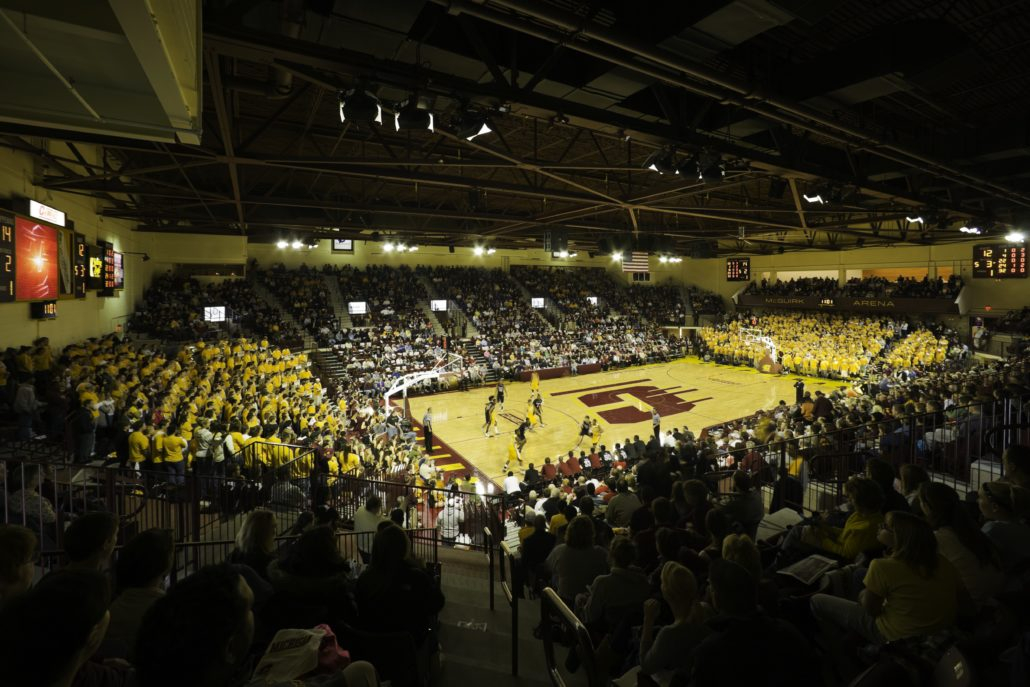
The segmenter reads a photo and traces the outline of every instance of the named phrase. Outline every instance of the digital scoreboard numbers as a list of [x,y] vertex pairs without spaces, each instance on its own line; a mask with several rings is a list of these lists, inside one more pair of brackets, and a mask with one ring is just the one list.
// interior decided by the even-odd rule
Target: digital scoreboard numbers
[[74,237],[73,270],[73,290],[76,298],[85,298],[88,288],[89,266],[89,253],[86,238],[83,234],[76,233]]
[[0,302],[11,302],[15,300],[16,267],[14,229],[14,216],[0,214]]
[[1006,244],[974,245],[973,254],[973,277],[1001,279],[1008,278],[1024,278],[1028,277],[1027,266],[1027,247],[1020,245]]
[[727,281],[751,281],[750,268],[750,258],[744,257],[742,258],[727,258],[726,263],[726,277]]

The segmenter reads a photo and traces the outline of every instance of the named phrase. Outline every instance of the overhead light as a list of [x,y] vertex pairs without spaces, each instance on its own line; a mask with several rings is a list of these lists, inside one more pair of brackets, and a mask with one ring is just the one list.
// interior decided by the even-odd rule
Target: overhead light
[[663,148],[652,153],[644,163],[643,167],[662,174],[674,174],[678,172],[674,157],[673,149]]
[[395,127],[397,131],[408,130],[434,130],[434,117],[432,113],[427,110],[418,107],[417,98],[413,98],[402,103],[395,113]]
[[285,240],[279,240],[276,244],[277,248],[281,249],[285,249],[289,247],[289,242]]
[[570,252],[568,255],[568,257],[573,258],[578,256],[578,252]]
[[961,232],[975,235],[979,235],[983,233],[981,228],[976,226],[963,226],[958,230]]
[[496,253],[496,249],[492,247],[486,250],[486,254],[491,255]]
[[384,252],[388,253],[393,252],[395,247],[393,243],[391,242],[385,242],[382,247],[383,247]]
[[698,170],[699,178],[706,183],[716,183],[721,182],[725,174],[725,169],[721,155],[717,153],[707,152],[701,155]]
[[691,179],[695,178],[701,180],[701,166],[697,154],[686,157],[677,164],[676,169],[678,174],[685,178]]
[[681,263],[683,258],[676,256],[661,255],[658,260],[662,263]]
[[395,247],[398,252],[405,252],[407,251],[407,247],[405,244],[398,242]]
[[1025,234],[1020,231],[1012,231],[1005,236],[1007,242],[1017,243],[1021,243],[1025,241]]
[[910,224],[915,223],[923,224],[926,222],[922,216],[916,216],[914,217],[906,217],[906,219]]
[[484,254],[485,250],[482,246],[475,246],[473,249],[473,253],[478,256],[480,256]]
[[619,262],[623,261],[624,257],[622,253],[620,252],[614,252],[611,256],[612,261]]
[[823,199],[822,195],[818,194],[811,196],[806,194],[802,194],[803,199],[807,202],[812,203],[825,204],[826,201]]
[[670,262],[668,256],[663,255],[659,257],[659,261],[662,263],[666,263]]
[[475,138],[479,136],[491,133],[492,131],[491,127],[484,121],[481,124],[477,131],[465,137],[466,141],[471,141]]
[[297,250],[301,249],[304,245],[302,241],[296,239],[292,241],[291,246],[293,249]]
[[407,248],[408,252],[415,252],[419,250],[419,247],[416,245],[412,245]]
[[562,251],[558,251],[558,257],[561,258],[568,258],[570,253],[566,250],[560,250]]
[[340,122],[373,123],[382,124],[382,109],[378,98],[370,92],[361,88],[356,88],[348,91],[341,96],[339,102]]

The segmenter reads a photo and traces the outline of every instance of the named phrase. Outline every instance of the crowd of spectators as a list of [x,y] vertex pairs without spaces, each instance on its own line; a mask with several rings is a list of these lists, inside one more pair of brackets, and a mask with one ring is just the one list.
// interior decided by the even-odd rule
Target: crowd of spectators
[[428,296],[423,285],[415,271],[408,267],[378,266],[369,265],[360,270],[347,266],[336,270],[344,302],[364,301],[369,309],[365,315],[349,315],[355,327],[373,326],[387,333],[400,332],[405,339],[420,338],[431,339],[433,335],[432,323],[424,313],[423,307],[428,305]]
[[254,277],[272,293],[279,303],[302,328],[314,336],[320,345],[326,345],[334,333],[340,331],[340,323],[335,314],[331,297],[324,279],[316,270],[303,266],[296,270],[289,270],[280,264],[269,270],[257,270]]
[[822,277],[807,277],[771,282],[766,279],[751,282],[744,292],[752,295],[832,298],[837,297],[866,298],[896,298],[934,299],[955,298],[963,287],[963,279],[957,275],[952,275],[947,279],[939,278],[931,279],[927,276],[922,279],[900,276],[894,281],[881,277],[866,277],[850,279],[842,286],[836,278]]
[[204,321],[204,307],[225,306],[230,331],[235,332],[237,326],[242,326],[254,334],[282,344],[295,347],[303,342],[303,334],[298,328],[285,321],[279,309],[257,297],[249,283],[242,279],[228,279],[215,283],[201,284],[196,278],[168,274],[156,276],[144,295],[143,302],[137,309],[130,320],[128,330],[171,341],[186,341],[203,337],[216,331],[218,325]]
[[771,353],[766,343],[758,338],[770,338],[776,349],[776,360],[784,372],[794,372],[839,379],[861,377],[874,364],[886,362],[895,368],[926,369],[958,356],[961,352],[956,333],[938,324],[925,326],[884,317],[837,315],[825,313],[786,312],[762,314],[740,313],[730,322],[701,329],[700,355],[717,362],[755,366]]
[[649,321],[661,326],[668,325],[674,326],[688,324],[685,320],[686,310],[680,291],[680,287],[674,284],[651,285],[631,284],[627,290],[623,312],[626,316],[638,321]]
[[615,317],[626,314],[624,290],[614,282],[603,268],[580,268],[512,266],[509,277],[524,286],[534,297],[544,297],[552,301],[556,307],[542,311],[559,330],[573,329],[588,330]]
[[1000,332],[1030,335],[1030,306],[1026,306],[1019,310],[1013,310],[1007,313],[1001,318],[995,321],[986,323],[988,328]]
[[699,287],[690,287],[688,295],[695,315],[719,315],[725,313],[725,305],[723,299],[719,294],[702,289]]

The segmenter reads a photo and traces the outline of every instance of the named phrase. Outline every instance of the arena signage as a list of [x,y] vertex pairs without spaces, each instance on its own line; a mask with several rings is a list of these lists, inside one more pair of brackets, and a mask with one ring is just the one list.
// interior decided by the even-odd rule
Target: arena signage
[[849,311],[953,314],[959,313],[959,305],[952,300],[938,299],[893,298],[851,298],[841,297],[827,298],[815,296],[811,297],[798,297],[764,296],[752,294],[742,294],[737,298],[739,307],[763,307],[809,309],[815,309],[844,312]]

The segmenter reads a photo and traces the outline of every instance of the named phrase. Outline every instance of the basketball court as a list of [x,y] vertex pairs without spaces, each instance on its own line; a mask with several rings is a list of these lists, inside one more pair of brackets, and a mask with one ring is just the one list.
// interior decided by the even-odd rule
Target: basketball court
[[[662,418],[662,431],[686,427],[697,434],[705,427],[754,413],[758,409],[773,407],[782,399],[792,404],[795,395],[794,382],[803,378],[807,389],[831,390],[847,384],[839,381],[791,375],[766,375],[750,368],[703,362],[692,355],[679,361],[541,381],[539,387],[543,396],[542,425],[528,433],[521,466],[511,465],[518,477],[531,461],[538,469],[546,457],[554,457],[576,447],[581,423],[586,416],[598,420],[603,429],[601,443],[609,447],[638,435],[646,441],[652,433],[650,409],[655,406]],[[468,471],[469,466],[498,485],[504,480],[503,468],[515,428],[524,420],[531,389],[530,382],[505,383],[506,399],[503,411],[496,413],[500,435],[484,437],[484,406],[496,387],[491,385],[464,392],[454,392],[409,398],[412,419],[418,420],[431,406],[434,426],[434,460],[447,476]],[[591,441],[587,437],[579,448],[589,450]]]

